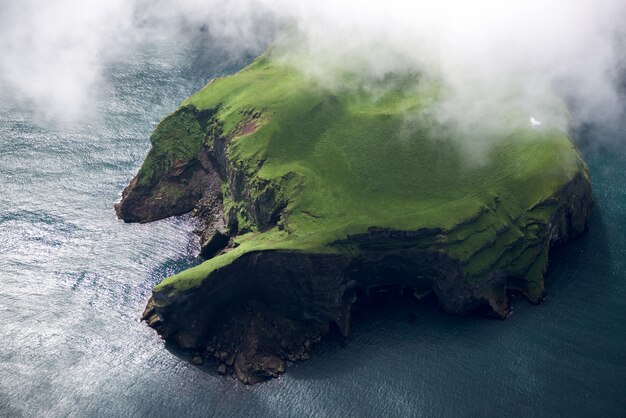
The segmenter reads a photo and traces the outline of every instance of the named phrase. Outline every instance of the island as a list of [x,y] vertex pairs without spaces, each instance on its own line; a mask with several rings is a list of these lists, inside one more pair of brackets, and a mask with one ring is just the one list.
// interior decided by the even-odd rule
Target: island
[[[441,80],[418,73],[391,74],[361,84],[329,85],[265,54],[238,73],[213,80],[160,122],[151,137],[152,147],[138,173],[123,192],[116,214],[126,222],[149,222],[191,212],[200,224],[202,264],[165,279],[155,287],[142,318],[164,338],[191,352],[192,363],[212,362],[220,374],[232,375],[248,385],[284,374],[289,362],[308,358],[312,348],[333,330],[348,336],[355,302],[381,290],[411,295],[419,300],[431,294],[449,314],[486,313],[506,319],[512,292],[524,295],[533,304],[544,298],[544,278],[551,249],[585,232],[594,200],[587,168],[564,125],[504,102],[499,113],[487,116],[508,129],[480,131],[480,121],[470,130],[450,119],[438,117],[439,104],[446,99],[446,88]],[[567,111],[560,100],[546,92],[540,111],[567,117]],[[347,82],[356,75],[345,73]]]

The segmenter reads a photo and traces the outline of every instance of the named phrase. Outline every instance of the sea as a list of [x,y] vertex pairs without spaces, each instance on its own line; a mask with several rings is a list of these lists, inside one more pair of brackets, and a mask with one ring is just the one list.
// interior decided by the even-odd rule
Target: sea
[[346,340],[331,338],[321,344],[310,360],[289,365],[289,373],[275,380],[249,387],[218,375],[212,367],[190,365],[189,355],[164,342],[140,317],[153,286],[166,276],[198,263],[198,243],[190,218],[183,217],[146,224],[126,224],[116,218],[113,207],[150,149],[149,135],[159,121],[212,78],[239,70],[253,57],[157,37],[105,64],[105,88],[93,97],[87,115],[74,122],[56,123],[27,101],[6,94],[0,101],[0,417],[401,417],[626,417],[626,129],[593,124],[580,131],[577,143],[590,168],[596,202],[588,234],[553,253],[547,276],[547,298],[536,307],[519,298],[513,298],[514,315],[503,321],[477,316],[458,317],[444,314],[433,300],[419,304],[385,297],[356,312],[352,335]]

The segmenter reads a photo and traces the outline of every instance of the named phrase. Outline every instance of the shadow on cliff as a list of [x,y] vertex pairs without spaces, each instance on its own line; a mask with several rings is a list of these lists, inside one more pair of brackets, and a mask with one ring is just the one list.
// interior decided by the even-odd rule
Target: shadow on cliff
[[[431,349],[436,346],[442,356],[449,347],[457,345],[472,346],[487,344],[491,341],[506,339],[506,335],[516,332],[520,321],[526,326],[533,321],[541,321],[555,310],[563,309],[577,303],[601,305],[611,291],[611,282],[616,276],[613,266],[609,230],[604,220],[601,200],[596,206],[590,221],[590,230],[581,237],[551,251],[550,263],[546,279],[547,298],[540,306],[533,306],[519,295],[511,295],[511,303],[515,314],[507,320],[499,321],[477,313],[466,316],[452,316],[442,311],[433,295],[427,296],[423,301],[417,301],[409,296],[401,296],[397,288],[374,294],[368,298],[361,295],[353,313],[351,337],[344,338],[336,328],[313,349],[310,360],[288,364],[287,375],[278,381],[293,379],[306,381],[329,380],[345,375],[349,376],[359,369],[370,368],[376,372],[381,364],[401,370],[405,361],[402,356],[409,352],[418,352],[425,344]],[[194,354],[181,348],[174,342],[166,342],[165,348],[181,360],[189,363]],[[218,362],[209,359],[197,367],[208,375],[218,376],[217,370]],[[165,263],[155,272],[155,276],[166,271],[170,273],[173,267],[184,267],[190,260]]]
[[[419,375],[419,370],[407,370],[415,361],[406,359],[407,353],[432,356],[423,359],[425,365],[447,356],[453,357],[466,350],[471,361],[482,361],[473,350],[480,346],[482,350],[504,349],[520,335],[528,335],[539,322],[546,321],[558,327],[559,321],[577,321],[567,316],[571,309],[584,313],[587,306],[596,306],[601,310],[613,290],[610,282],[618,277],[613,269],[610,238],[601,207],[596,207],[591,218],[590,230],[580,238],[552,250],[546,280],[547,297],[539,306],[532,305],[518,294],[509,295],[514,314],[508,319],[501,321],[477,313],[466,316],[449,315],[441,310],[435,297],[431,296],[420,302],[407,298],[402,298],[396,293],[379,294],[357,305],[353,315],[352,334],[349,338],[342,338],[337,331],[325,338],[311,355],[311,360],[290,365],[286,379],[307,380],[332,380],[343,375],[352,377],[359,374],[359,369],[367,369],[373,379],[386,376],[383,371],[397,370],[399,378],[410,379]],[[510,367],[503,363],[501,367]]]
[[[353,315],[351,336],[344,339],[336,329],[311,351],[312,360],[289,364],[287,376],[278,380],[324,380],[343,375],[352,375],[357,369],[368,368],[377,369],[377,362],[384,362],[387,366],[402,369],[406,352],[415,352],[425,344],[444,351],[452,345],[482,345],[516,331],[516,325],[525,327],[534,321],[541,321],[553,314],[562,315],[570,308],[580,305],[583,309],[589,305],[602,306],[613,290],[610,282],[618,276],[614,266],[611,240],[620,238],[611,235],[616,233],[611,227],[616,215],[611,212],[605,213],[606,202],[613,197],[607,194],[607,182],[617,173],[602,171],[606,158],[617,158],[614,152],[584,142],[585,136],[579,145],[588,160],[596,193],[596,203],[590,221],[589,232],[562,247],[552,249],[546,280],[547,299],[539,306],[532,306],[519,295],[512,295],[511,302],[516,314],[503,322],[485,318],[478,314],[463,317],[447,315],[439,308],[436,298],[431,296],[420,302],[408,297],[401,297],[397,290],[378,293],[368,298],[361,297]],[[198,259],[183,259],[165,263],[152,274],[155,280],[196,263]],[[182,349],[175,343],[167,342],[165,348],[182,360],[188,362],[192,360],[193,353]],[[217,362],[209,360],[198,368],[210,375],[217,376]],[[457,337],[463,337],[463,342],[456,341]]]

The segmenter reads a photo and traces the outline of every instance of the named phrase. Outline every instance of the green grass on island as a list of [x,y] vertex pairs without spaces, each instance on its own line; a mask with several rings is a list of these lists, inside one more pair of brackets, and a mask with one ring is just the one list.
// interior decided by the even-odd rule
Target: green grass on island
[[[248,232],[236,238],[237,248],[164,280],[154,292],[180,290],[196,286],[213,271],[230,263],[249,251],[279,250],[324,253],[359,250],[344,241],[350,235],[366,233],[370,227],[409,231],[425,228],[441,228],[446,233],[424,239],[415,245],[435,246],[467,264],[468,273],[477,274],[491,266],[502,265],[521,274],[543,274],[542,248],[533,248],[533,242],[540,242],[532,222],[547,222],[550,212],[550,197],[577,173],[585,172],[584,165],[564,128],[547,124],[534,129],[527,123],[529,115],[503,104],[500,114],[489,116],[512,128],[498,138],[482,137],[480,130],[465,131],[452,123],[437,121],[435,110],[444,93],[439,82],[415,74],[389,77],[362,88],[330,89],[286,65],[278,64],[263,56],[235,75],[216,79],[184,102],[179,111],[164,120],[153,135],[153,150],[140,171],[139,182],[164,171],[160,165],[198,153],[202,141],[212,141],[211,131],[216,123],[229,140],[226,153],[230,165],[245,173],[252,197],[270,187],[275,189],[275,205],[285,205],[279,224],[261,232],[244,208],[230,193],[224,193],[225,208],[235,208],[240,223]],[[472,142],[489,143],[480,156],[471,155]],[[255,111],[258,116],[255,129],[246,129],[245,123]],[[565,113],[558,99],[548,98],[554,109]],[[191,117],[187,110],[201,111],[207,120]]]

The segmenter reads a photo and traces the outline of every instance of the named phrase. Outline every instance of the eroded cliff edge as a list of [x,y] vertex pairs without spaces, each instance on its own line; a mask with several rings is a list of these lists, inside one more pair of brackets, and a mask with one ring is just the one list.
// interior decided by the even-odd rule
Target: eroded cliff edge
[[[146,222],[191,211],[201,221],[202,251],[208,262],[162,281],[155,289],[142,318],[163,336],[194,352],[194,359],[215,358],[221,373],[231,373],[244,383],[254,383],[284,373],[287,361],[307,358],[310,348],[335,325],[344,336],[349,334],[351,310],[358,296],[388,287],[420,297],[433,292],[444,310],[457,315],[484,309],[501,318],[507,317],[509,291],[521,292],[533,303],[541,302],[544,292],[543,282],[550,249],[584,232],[593,202],[587,168],[566,133],[556,127],[513,129],[511,135],[494,144],[485,162],[467,165],[451,128],[427,123],[428,107],[423,102],[426,82],[418,77],[400,79],[396,88],[384,88],[388,97],[374,99],[361,92],[331,92],[262,57],[239,74],[212,82],[161,123],[151,138],[153,147],[139,173],[127,187],[115,211],[128,222]],[[407,136],[406,114],[418,121]],[[421,97],[410,88],[419,83]]]

